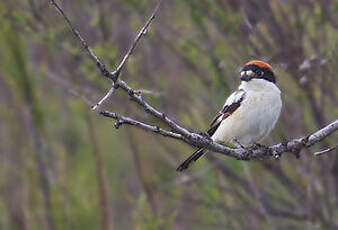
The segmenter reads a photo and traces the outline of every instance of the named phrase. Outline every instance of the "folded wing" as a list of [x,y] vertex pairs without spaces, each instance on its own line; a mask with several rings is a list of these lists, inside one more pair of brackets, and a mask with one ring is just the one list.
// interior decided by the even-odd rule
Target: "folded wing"
[[223,120],[230,116],[232,114],[240,107],[241,103],[245,97],[246,92],[242,89],[239,89],[230,95],[226,101],[222,109],[215,117],[212,121],[209,129],[207,132],[211,137],[215,132]]

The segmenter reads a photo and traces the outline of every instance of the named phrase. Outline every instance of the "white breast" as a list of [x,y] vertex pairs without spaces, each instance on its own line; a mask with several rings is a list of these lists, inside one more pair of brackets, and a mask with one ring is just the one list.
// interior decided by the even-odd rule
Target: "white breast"
[[244,90],[246,92],[245,97],[240,106],[234,113],[224,120],[222,122],[212,137],[213,141],[226,142],[230,142],[235,139],[245,146],[261,141],[266,136],[269,134],[275,125],[279,117],[282,106],[281,93],[276,85],[263,79],[252,79],[250,82],[242,82],[239,88]]

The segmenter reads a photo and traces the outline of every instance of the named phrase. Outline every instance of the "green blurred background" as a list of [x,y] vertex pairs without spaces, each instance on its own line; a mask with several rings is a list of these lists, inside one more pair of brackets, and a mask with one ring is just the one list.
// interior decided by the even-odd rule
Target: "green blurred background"
[[[0,229],[44,229],[48,230],[67,229],[100,229],[104,230],[131,229],[141,230],[170,229],[184,230],[189,229],[338,229],[338,158],[337,151],[318,157],[313,156],[314,152],[337,144],[337,134],[333,135],[311,149],[303,150],[299,160],[289,153],[278,160],[241,162],[215,153],[210,153],[184,173],[177,173],[174,168],[195,149],[186,144],[125,126],[114,130],[113,121],[99,116],[84,101],[97,102],[112,85],[100,75],[95,65],[72,34],[62,18],[47,0],[1,0],[0,8]],[[165,0],[158,15],[145,37],[141,41],[121,75],[133,88],[151,90],[151,94],[143,95],[149,102],[185,126],[195,130],[206,130],[213,116],[222,106],[226,98],[239,84],[239,67],[252,58],[264,59],[274,66],[283,95],[284,105],[278,125],[265,143],[272,144],[311,133],[338,118],[337,84],[338,32],[338,0]],[[64,0],[59,2],[75,26],[110,70],[116,68],[138,31],[150,15],[156,4],[155,0]],[[103,107],[143,121],[164,126],[131,102],[123,91],[118,91]]]

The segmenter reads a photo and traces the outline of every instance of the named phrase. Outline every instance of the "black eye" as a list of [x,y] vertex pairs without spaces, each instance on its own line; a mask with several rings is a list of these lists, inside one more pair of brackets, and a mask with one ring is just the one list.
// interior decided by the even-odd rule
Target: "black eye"
[[262,77],[264,74],[264,72],[259,70],[256,72],[257,76],[258,77]]

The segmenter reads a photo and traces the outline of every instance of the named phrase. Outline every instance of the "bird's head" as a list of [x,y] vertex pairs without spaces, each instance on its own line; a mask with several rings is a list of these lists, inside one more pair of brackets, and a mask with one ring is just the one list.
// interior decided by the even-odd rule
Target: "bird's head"
[[256,60],[252,60],[244,65],[242,69],[240,74],[241,76],[241,80],[244,81],[248,82],[253,79],[262,79],[273,83],[277,82],[274,74],[273,69],[269,64],[263,61]]

